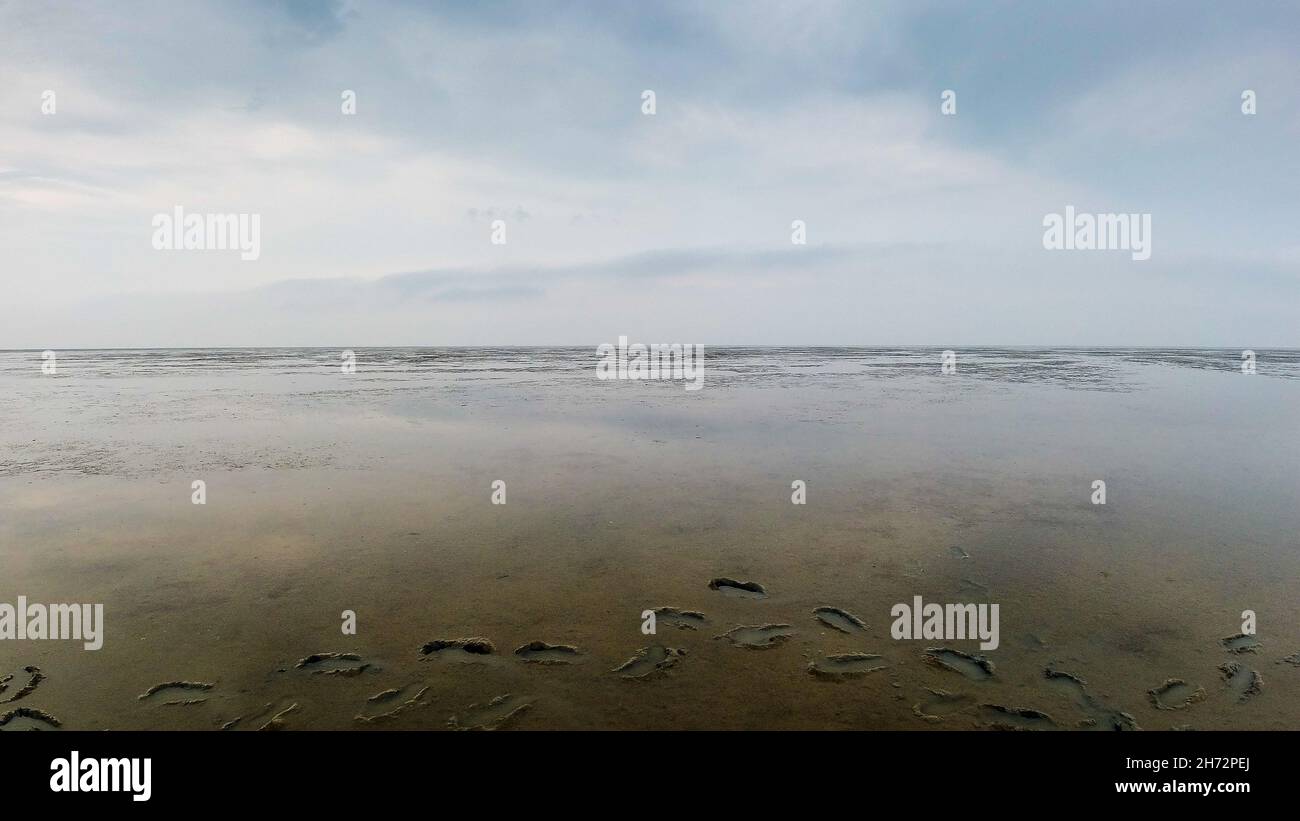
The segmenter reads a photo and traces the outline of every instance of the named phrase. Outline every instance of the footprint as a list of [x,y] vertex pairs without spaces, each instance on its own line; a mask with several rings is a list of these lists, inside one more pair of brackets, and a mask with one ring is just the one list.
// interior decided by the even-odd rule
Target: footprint
[[1026,730],[1040,730],[1055,729],[1057,725],[1050,715],[1039,710],[1028,708],[1014,708],[991,704],[982,704],[979,711],[987,726],[997,729]]
[[745,582],[723,577],[710,580],[708,587],[713,590],[722,592],[728,595],[744,598],[766,598],[767,594],[765,589],[762,585],[755,582]]
[[1262,691],[1262,678],[1258,672],[1245,668],[1241,663],[1231,662],[1219,666],[1219,670],[1230,694],[1234,696],[1238,703],[1244,703]]
[[52,730],[62,728],[62,723],[57,718],[39,709],[24,707],[18,707],[0,715],[0,731],[31,731]]
[[929,695],[912,707],[913,714],[932,723],[941,721],[949,715],[966,710],[973,702],[972,698],[964,694],[951,692],[939,689],[925,688]]
[[[165,706],[192,706],[207,702],[206,696],[198,698],[198,694],[212,690],[216,686],[212,683],[191,681],[172,681],[154,685],[136,698],[140,700],[161,700]],[[154,699],[155,696],[162,696],[158,699]]]
[[724,638],[730,641],[733,645],[750,649],[769,649],[785,642],[797,632],[789,624],[770,624],[761,626],[751,625],[744,625],[738,626],[715,638]]
[[568,664],[577,660],[580,654],[576,647],[565,645],[553,645],[540,641],[533,641],[516,649],[513,654],[521,657],[525,662],[547,665]]
[[260,731],[276,731],[284,729],[287,725],[285,721],[285,717],[295,712],[299,709],[299,705],[295,702],[290,706],[278,712],[274,715],[266,722],[257,728]]
[[958,585],[958,590],[963,593],[968,593],[983,596],[988,596],[990,591],[989,587],[985,584],[968,578],[962,578]]
[[351,677],[357,676],[373,668],[372,664],[363,660],[360,656],[354,653],[344,653],[329,652],[312,654],[298,661],[295,665],[295,669],[305,670],[312,674]]
[[963,548],[960,546],[954,545],[949,547],[950,553],[955,557],[961,559],[969,559],[970,557],[969,553]]
[[879,655],[863,653],[850,653],[827,656],[808,665],[808,673],[826,680],[839,681],[864,676],[870,673],[884,669],[888,666]]
[[633,679],[643,679],[654,673],[665,670],[676,665],[686,652],[682,649],[671,648],[660,645],[654,645],[638,650],[635,655],[611,672],[620,673],[624,678]]
[[435,656],[441,658],[448,658],[462,662],[471,662],[482,661],[484,657],[495,653],[495,647],[490,640],[480,637],[471,637],[451,640],[436,640],[425,643],[420,649],[421,655],[428,657]]
[[654,610],[656,623],[666,623],[680,629],[696,630],[707,623],[707,619],[702,612],[683,610],[671,607],[661,607]]
[[1106,706],[1091,695],[1086,688],[1086,682],[1081,678],[1067,672],[1046,668],[1043,672],[1051,687],[1062,690],[1072,697],[1076,705],[1084,714],[1085,718],[1079,722],[1078,727],[1111,731],[1135,731],[1140,729],[1132,715]]
[[1149,699],[1154,706],[1162,710],[1177,710],[1186,708],[1203,700],[1206,694],[1204,689],[1200,687],[1193,687],[1181,679],[1173,678],[1166,680],[1161,686],[1148,691]]
[[813,614],[819,621],[836,630],[848,634],[857,634],[864,633],[866,629],[865,623],[859,618],[839,608],[828,606],[822,606],[814,609]]
[[938,667],[959,673],[969,679],[979,681],[986,680],[994,675],[994,664],[984,656],[967,654],[960,651],[947,648],[927,648],[923,653],[922,657],[925,662]]
[[1220,640],[1223,646],[1231,652],[1236,654],[1251,653],[1256,652],[1258,648],[1262,646],[1256,636],[1252,635],[1246,635],[1240,633]]
[[298,704],[286,698],[276,702],[269,702],[255,712],[245,716],[241,716],[219,723],[219,729],[223,731],[251,729],[255,730],[274,729],[282,729],[284,725],[283,717],[297,710]]
[[484,705],[471,705],[465,712],[464,718],[453,715],[447,721],[447,726],[457,730],[494,730],[499,729],[515,721],[533,705],[531,700],[509,694],[496,697]]
[[[7,697],[0,700],[0,704],[16,702],[33,692],[46,677],[38,667],[30,665],[22,668],[21,672],[27,675],[28,679],[24,685]],[[11,672],[0,679],[0,694],[6,693],[17,674]]]
[[1044,677],[1053,684],[1066,691],[1080,701],[1091,698],[1086,691],[1086,681],[1076,675],[1049,667],[1044,670]]
[[[430,705],[425,699],[430,688],[426,685],[420,689],[410,698],[398,704],[388,711],[376,714],[359,714],[353,717],[358,722],[365,724],[381,723],[391,721],[408,711],[417,707]],[[403,688],[387,690],[368,698],[367,703],[391,703],[405,691],[410,689],[415,685],[409,685]]]
[[1277,661],[1277,663],[1286,663],[1295,666],[1300,667],[1300,651]]

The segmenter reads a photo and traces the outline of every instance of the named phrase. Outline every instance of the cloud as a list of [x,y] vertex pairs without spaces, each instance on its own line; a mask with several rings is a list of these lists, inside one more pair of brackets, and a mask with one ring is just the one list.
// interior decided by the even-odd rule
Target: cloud
[[[1167,253],[1137,264],[1124,253],[1088,255],[1036,250],[1015,252],[964,245],[894,244],[772,250],[689,248],[612,258],[571,266],[518,266],[423,269],[371,278],[321,278],[285,281],[235,292],[190,293],[157,291],[76,299],[53,294],[7,309],[0,327],[0,347],[141,347],[164,332],[173,346],[198,347],[248,344],[297,346],[598,344],[621,335],[720,344],[1034,345],[1049,337],[1057,345],[1177,345],[1286,347],[1300,314],[1300,283],[1291,260],[1208,259]],[[1240,270],[1251,270],[1253,286],[1244,289],[1234,278]]]
[[[969,314],[946,306],[955,294],[979,307],[978,322],[1014,337],[1048,344],[1075,330],[1093,344],[1129,332],[1105,319],[1081,320],[1076,303],[1111,312],[1108,295],[1076,290],[1078,277],[1146,305],[1146,321],[1173,337],[1228,335],[1238,320],[1186,301],[1259,288],[1282,297],[1295,270],[1300,160],[1295,156],[1300,69],[1283,34],[1295,10],[1266,2],[1230,19],[1201,3],[1105,4],[1082,11],[1017,4],[802,2],[618,4],[176,3],[144,2],[126,17],[113,7],[15,3],[0,7],[0,29],[14,34],[0,58],[0,249],[0,279],[22,319],[2,330],[9,345],[49,330],[164,346],[198,338],[240,344],[331,339],[331,328],[379,337],[467,339],[553,342],[581,329],[604,333],[604,321],[749,339],[852,339],[860,322],[922,343],[947,334],[980,336]],[[1070,203],[1090,211],[1151,211],[1156,241],[1154,263],[1138,272],[1102,257],[1043,256],[1040,219]],[[189,212],[260,213],[263,251],[256,264],[216,252],[157,252],[150,245],[152,216],[180,204]],[[1242,83],[1260,91],[1260,115],[1245,119],[1236,108]],[[1268,334],[1285,335],[1287,309],[1255,314]],[[87,314],[91,305],[132,318],[129,329]],[[958,115],[939,114],[939,91],[957,89]],[[57,90],[58,114],[39,114],[40,93]],[[809,245],[791,248],[792,221],[806,223]],[[341,114],[341,90],[357,92],[357,115]],[[508,222],[508,244],[490,242],[492,220]],[[198,306],[227,303],[218,329]],[[656,90],[657,114],[642,115],[640,93]],[[680,287],[689,293],[683,306],[665,295]],[[1152,281],[1173,289],[1162,303]],[[1166,266],[1185,265],[1181,281]]]

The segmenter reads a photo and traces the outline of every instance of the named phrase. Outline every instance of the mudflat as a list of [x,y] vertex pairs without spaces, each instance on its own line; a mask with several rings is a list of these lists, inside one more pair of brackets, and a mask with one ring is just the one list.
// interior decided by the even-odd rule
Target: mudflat
[[[942,374],[938,349],[707,348],[703,389],[686,392],[678,382],[597,380],[592,348],[357,349],[355,374],[341,373],[338,349],[59,351],[57,374],[42,374],[40,352],[0,351],[0,602],[103,604],[102,648],[60,639],[0,639],[0,728],[410,729],[505,728],[1300,729],[1300,513],[1300,352],[1260,350],[1257,375],[1239,373],[1239,351],[988,349],[960,351],[956,373]],[[1000,643],[892,638],[890,608],[919,596],[927,602],[998,604]],[[1241,635],[1244,610],[1257,614],[1257,633]],[[1106,504],[1093,504],[1093,481],[1106,482]],[[806,504],[792,504],[793,482],[805,482]]]

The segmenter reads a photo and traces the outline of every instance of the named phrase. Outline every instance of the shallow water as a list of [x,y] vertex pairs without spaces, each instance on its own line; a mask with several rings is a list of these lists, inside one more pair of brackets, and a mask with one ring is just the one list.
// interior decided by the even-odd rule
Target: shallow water
[[[371,695],[390,688],[428,692],[382,727],[444,729],[473,705],[527,703],[510,728],[645,727],[981,728],[990,724],[982,703],[1043,712],[1068,729],[1100,710],[1129,713],[1143,729],[1300,728],[1300,667],[1274,662],[1300,651],[1300,416],[1300,352],[1258,350],[1258,374],[1240,374],[1240,351],[959,349],[957,373],[941,374],[939,349],[707,349],[704,389],[690,393],[681,382],[597,381],[594,347],[581,349],[357,349],[357,373],[340,374],[338,349],[59,351],[57,374],[42,375],[40,351],[0,353],[0,602],[103,602],[107,637],[98,652],[71,641],[0,641],[0,671],[37,665],[47,678],[15,705],[42,709],[70,728],[217,728],[240,716],[277,715],[286,728],[358,727]],[[890,608],[919,594],[927,602],[998,602],[1001,646],[984,652],[975,641],[892,640]],[[886,669],[830,687],[807,673],[809,663],[847,653],[879,654]],[[938,645],[989,657],[996,674],[982,682],[922,661],[923,650]],[[760,653],[713,639],[737,626],[792,624],[792,636]],[[426,641],[486,636],[496,651],[459,663],[420,655]],[[168,680],[213,682],[201,705],[140,702],[137,695]],[[631,681],[611,671],[647,646],[685,650],[671,667]],[[300,659],[322,652],[356,653],[369,665],[358,675],[318,675],[294,668]],[[1147,693],[1172,677],[1208,691],[1205,700],[1175,711],[1156,709]],[[584,664],[529,664],[511,651],[534,640],[577,647]],[[704,614],[708,628],[642,630],[644,611],[670,606]],[[1261,690],[1242,703],[1224,684],[1218,666],[1235,660],[1263,674]],[[1239,633],[1244,609],[1258,613],[1258,648],[1236,655],[1222,641]],[[818,621],[812,611],[827,605],[855,614],[866,628],[847,635]],[[912,712],[933,689],[955,694],[937,722]],[[717,577],[762,584],[764,599],[708,588]],[[1086,680],[1090,702],[1043,675],[1054,667]],[[807,482],[807,505],[791,505],[792,481]],[[206,482],[207,504],[191,505],[192,481]],[[1107,482],[1106,505],[1091,504],[1093,480]],[[356,612],[357,635],[340,632],[342,611]],[[506,482],[507,504],[491,504],[493,481]]]

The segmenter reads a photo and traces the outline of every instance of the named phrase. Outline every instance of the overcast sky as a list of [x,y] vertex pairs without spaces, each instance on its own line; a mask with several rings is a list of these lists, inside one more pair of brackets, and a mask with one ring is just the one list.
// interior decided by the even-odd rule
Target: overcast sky
[[[725,344],[1010,344],[1300,346],[1300,8],[1293,3],[748,2],[282,3],[171,1],[87,4],[0,2],[0,348],[251,345],[597,344],[616,340]],[[1151,214],[1152,258],[1136,262],[1127,251],[1045,251],[1042,219],[1071,205],[1081,211]],[[261,257],[242,262],[237,251],[154,250],[152,218],[179,205],[188,212],[260,214]],[[807,245],[791,244],[791,221],[807,223]],[[940,113],[943,90],[956,91],[957,114]],[[343,90],[356,91],[356,115],[341,113]],[[493,219],[506,221],[506,244],[491,243]],[[1257,114],[1241,113],[1244,89],[1256,92]],[[656,92],[656,114],[641,113],[645,89]],[[41,113],[44,91],[55,91],[55,114]]]

